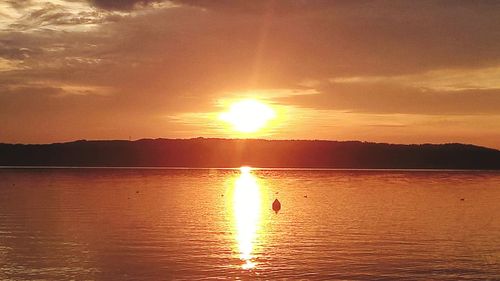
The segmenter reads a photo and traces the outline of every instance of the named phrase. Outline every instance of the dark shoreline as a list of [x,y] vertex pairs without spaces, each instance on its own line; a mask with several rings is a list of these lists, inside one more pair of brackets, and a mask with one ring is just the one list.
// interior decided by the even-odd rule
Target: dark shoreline
[[[40,166],[0,166],[0,170],[28,170],[32,169],[47,170],[80,170],[78,169],[87,170],[85,169],[92,170],[198,170],[202,171],[209,170],[232,171],[239,171],[242,167],[161,167],[155,166],[147,167],[119,166]],[[489,172],[496,173],[500,172],[500,169],[417,169],[407,169],[389,168],[385,169],[367,168],[294,168],[250,167],[252,171],[306,171],[319,172],[323,171],[356,172],[423,172],[421,173],[430,172],[448,172],[452,173],[472,172],[487,173]]]
[[0,167],[75,167],[130,168],[211,168],[216,167],[224,169],[245,166],[279,169],[310,169],[395,170],[500,170],[500,150],[465,144],[431,144],[409,145],[363,142],[353,141],[282,140],[236,139],[218,139],[196,138],[194,139],[145,139],[134,141],[79,141],[63,143],[29,145],[19,144],[0,144]]

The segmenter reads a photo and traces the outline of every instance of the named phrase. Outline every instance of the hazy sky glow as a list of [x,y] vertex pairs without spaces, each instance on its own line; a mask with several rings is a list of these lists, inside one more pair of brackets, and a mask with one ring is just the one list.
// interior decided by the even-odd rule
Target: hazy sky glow
[[487,0],[385,1],[339,1],[317,0],[266,1],[192,0],[181,1],[115,0],[8,0],[0,2],[0,142],[44,143],[82,139],[97,139],[223,137],[241,137],[218,118],[220,112],[227,111],[231,103],[240,99],[253,98],[267,102],[278,114],[266,129],[247,136],[260,138],[358,140],[403,143],[423,143],[464,142],[500,148],[500,2]]

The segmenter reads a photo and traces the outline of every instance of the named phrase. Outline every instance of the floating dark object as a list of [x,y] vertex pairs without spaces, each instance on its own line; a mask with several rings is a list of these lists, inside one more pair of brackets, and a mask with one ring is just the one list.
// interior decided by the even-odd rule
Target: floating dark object
[[278,213],[281,208],[281,204],[279,200],[277,199],[275,199],[272,205],[272,207],[276,214],[277,213]]
[[136,191],[137,195],[139,192],[140,191]]
[[304,195],[304,198],[308,198],[308,196],[306,195]]
[[462,198],[459,200],[463,201],[466,199]]

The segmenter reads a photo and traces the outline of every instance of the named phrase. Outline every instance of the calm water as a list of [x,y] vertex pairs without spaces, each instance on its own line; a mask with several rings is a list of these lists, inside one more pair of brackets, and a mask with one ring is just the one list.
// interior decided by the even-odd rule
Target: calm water
[[[235,170],[92,169],[0,169],[0,280],[105,280],[240,279],[258,279],[391,280],[500,280],[500,172],[336,171],[256,170],[249,172]],[[275,197],[281,201],[283,209],[276,215],[270,207]]]

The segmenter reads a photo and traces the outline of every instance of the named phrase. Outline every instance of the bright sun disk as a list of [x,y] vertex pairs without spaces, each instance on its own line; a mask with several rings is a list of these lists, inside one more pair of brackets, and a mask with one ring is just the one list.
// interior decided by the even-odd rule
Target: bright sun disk
[[222,120],[232,125],[235,130],[244,133],[252,133],[257,131],[265,126],[268,121],[274,118],[276,114],[272,108],[265,104],[256,100],[249,99],[243,100],[234,103],[230,106],[229,111],[221,113],[219,117]]

